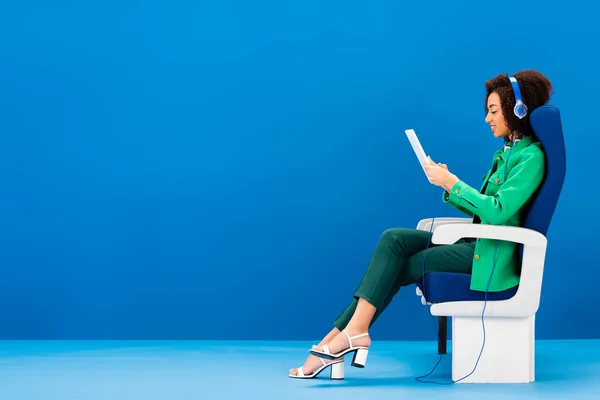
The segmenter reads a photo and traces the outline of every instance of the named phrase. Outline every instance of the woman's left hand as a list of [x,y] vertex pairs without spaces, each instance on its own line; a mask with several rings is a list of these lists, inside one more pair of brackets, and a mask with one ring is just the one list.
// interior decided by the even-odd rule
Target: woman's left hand
[[431,183],[437,186],[443,187],[446,191],[450,191],[451,189],[459,179],[453,174],[449,171],[445,165],[434,163],[428,156],[428,161],[425,165],[425,171],[430,182]]

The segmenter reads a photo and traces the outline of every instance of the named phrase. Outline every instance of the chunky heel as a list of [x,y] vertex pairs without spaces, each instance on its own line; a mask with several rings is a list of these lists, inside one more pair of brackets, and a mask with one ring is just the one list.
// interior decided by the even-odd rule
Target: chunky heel
[[368,353],[368,349],[358,349],[355,353],[352,362],[352,366],[359,368],[364,368],[366,364]]
[[330,379],[335,380],[339,380],[344,379],[344,362],[341,362],[337,363],[331,364]]

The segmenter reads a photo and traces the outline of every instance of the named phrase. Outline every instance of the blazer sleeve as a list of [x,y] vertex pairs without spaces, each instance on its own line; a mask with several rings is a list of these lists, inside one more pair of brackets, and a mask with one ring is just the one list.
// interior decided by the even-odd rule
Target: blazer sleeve
[[482,194],[462,181],[457,182],[448,194],[448,201],[475,214],[483,220],[495,225],[502,225],[524,205],[535,192],[539,186],[543,178],[545,170],[545,159],[542,150],[532,145],[520,152],[516,163],[504,181],[504,175],[501,170],[492,175],[490,179],[499,179],[500,185],[497,191],[492,195]]
[[464,208],[457,204],[451,201],[450,198],[449,193],[444,190],[442,196],[442,201],[445,203],[450,205],[459,211],[465,214],[470,217],[473,217],[473,212],[469,210]]

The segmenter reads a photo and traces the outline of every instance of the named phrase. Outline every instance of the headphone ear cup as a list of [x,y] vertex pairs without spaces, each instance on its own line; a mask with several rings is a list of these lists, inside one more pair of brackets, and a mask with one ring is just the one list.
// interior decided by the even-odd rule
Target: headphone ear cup
[[526,106],[523,102],[521,98],[521,94],[519,85],[515,77],[511,76],[509,79],[512,85],[516,103],[514,109],[514,113],[519,119],[523,119],[527,114],[528,111]]
[[514,108],[514,112],[516,116],[520,119],[522,119],[526,116],[528,111],[526,105],[521,102],[517,102],[517,103]]

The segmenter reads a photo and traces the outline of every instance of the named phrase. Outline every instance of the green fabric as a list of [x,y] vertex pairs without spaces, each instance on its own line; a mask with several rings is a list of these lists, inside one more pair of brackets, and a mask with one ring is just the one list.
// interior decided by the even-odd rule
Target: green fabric
[[376,313],[371,323],[372,325],[390,303],[401,287],[410,285],[419,282],[423,275],[423,261],[425,256],[425,273],[436,272],[447,272],[470,273],[472,264],[472,259],[475,245],[474,241],[463,240],[451,245],[435,245],[429,242],[429,248],[425,250],[431,237],[429,232],[415,229],[393,228],[386,231],[382,234],[363,277],[356,290],[352,301],[335,321],[334,325],[340,330],[344,329],[351,318],[357,305],[359,298],[363,298],[377,309]]
[[[443,191],[443,201],[468,215],[477,219],[482,224],[514,226],[521,226],[524,220],[533,195],[537,190],[543,179],[545,171],[545,157],[540,143],[528,136],[515,143],[509,157],[510,149],[501,149],[495,153],[492,167],[485,176],[479,191],[461,181],[457,182],[449,192]],[[489,291],[503,291],[519,284],[520,266],[521,262],[518,249],[519,244],[511,242],[482,239],[477,241],[472,262],[472,274],[470,287],[472,290],[485,291],[490,280]],[[494,270],[494,257],[496,242],[498,242],[496,265]]]

